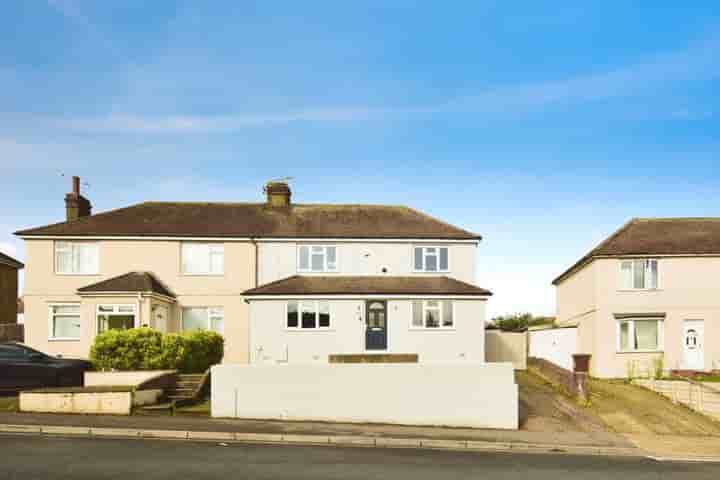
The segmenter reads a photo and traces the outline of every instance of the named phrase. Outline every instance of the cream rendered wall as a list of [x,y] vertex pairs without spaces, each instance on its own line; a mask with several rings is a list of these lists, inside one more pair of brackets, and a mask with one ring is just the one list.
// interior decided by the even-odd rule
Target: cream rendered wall
[[[301,244],[315,245],[324,244],[338,246],[338,272],[323,275],[383,275],[382,268],[387,268],[387,275],[396,276],[423,275],[446,275],[468,283],[476,283],[476,244],[470,243],[415,244],[411,242],[321,242],[273,242],[259,242],[259,285],[298,274],[297,269],[297,246]],[[426,274],[413,272],[413,249],[415,245],[437,246],[449,246],[449,273],[440,273]],[[307,272],[302,275],[313,275]]]
[[[25,322],[26,342],[31,346],[45,352],[77,357],[87,357],[96,330],[93,305],[99,303],[120,303],[118,299],[84,300],[81,313],[82,331],[80,341],[48,341],[48,305],[52,303],[79,302],[81,298],[74,293],[80,287],[132,271],[151,271],[177,295],[177,304],[170,308],[169,330],[176,331],[180,328],[180,308],[190,306],[220,306],[224,308],[225,318],[226,362],[248,362],[247,314],[249,309],[239,296],[241,292],[254,286],[254,246],[249,242],[224,242],[225,250],[224,276],[180,275],[180,241],[134,240],[99,240],[100,275],[59,275],[54,273],[54,240],[26,240],[26,261],[24,295],[26,304]],[[142,313],[142,323],[150,318],[150,302],[146,299],[147,307]]]
[[[331,326],[330,330],[290,330],[285,328],[286,300],[254,300],[250,302],[250,359],[251,363],[327,363],[329,354],[365,352],[364,300],[330,300]],[[415,330],[411,328],[412,310],[412,300],[389,300],[388,305],[388,349],[382,353],[417,353],[421,363],[463,361],[484,362],[484,338],[485,302],[481,300],[455,300],[455,328],[451,330]]]
[[[717,280],[720,273],[720,257],[665,257],[659,259],[659,289],[654,291],[622,291],[620,285],[620,259],[599,259],[595,261],[597,272],[597,291],[599,308],[597,314],[593,358],[594,374],[603,377],[621,377],[627,375],[628,361],[637,361],[643,371],[651,367],[653,359],[663,355],[665,369],[681,368],[683,335],[682,328],[684,320],[704,320],[704,353],[706,370],[720,368],[720,291]],[[617,332],[614,313],[667,313],[664,325],[664,354],[630,353],[616,353]]]
[[[577,344],[573,353],[594,353],[596,337],[595,333],[598,304],[598,286],[596,265],[594,261],[561,282],[556,288],[557,323],[562,326],[577,325]],[[592,358],[591,360],[591,372],[597,364]]]

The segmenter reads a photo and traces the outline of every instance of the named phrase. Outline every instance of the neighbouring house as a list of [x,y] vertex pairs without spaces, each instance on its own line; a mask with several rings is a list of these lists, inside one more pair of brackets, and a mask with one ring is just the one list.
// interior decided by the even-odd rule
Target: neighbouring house
[[17,323],[19,324],[23,324],[24,322],[24,303],[22,297],[17,298]]
[[7,255],[0,252],[0,324],[13,324],[17,323],[18,307],[18,278],[19,270],[25,268],[22,263]]
[[670,370],[707,371],[720,368],[720,299],[717,278],[720,273],[720,218],[638,218],[630,221],[555,279],[559,326],[577,326],[576,352],[591,354],[591,374],[598,377],[620,377],[650,375]]
[[475,285],[476,250],[481,237],[404,206],[293,204],[288,184],[274,181],[265,185],[266,201],[255,203],[148,202],[92,215],[90,202],[81,194],[79,178],[73,177],[73,191],[65,196],[66,222],[16,232],[25,241],[27,262],[24,292],[26,343],[39,350],[65,356],[86,357],[96,334],[110,328],[150,327],[170,332],[201,328],[221,332],[226,340],[224,363],[328,362],[329,355],[378,353],[418,355],[420,361],[484,361],[485,304],[491,293]]

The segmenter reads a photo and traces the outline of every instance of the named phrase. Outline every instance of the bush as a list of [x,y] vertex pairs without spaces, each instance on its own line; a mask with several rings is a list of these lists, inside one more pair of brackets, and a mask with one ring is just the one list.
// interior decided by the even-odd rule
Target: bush
[[555,317],[539,316],[535,317],[530,313],[515,313],[513,314],[503,315],[496,317],[491,320],[492,324],[504,331],[521,331],[533,326],[551,324],[555,322]]
[[178,370],[189,373],[201,373],[222,360],[224,349],[224,340],[222,336],[214,332],[198,330],[188,332],[163,334],[148,327],[128,330],[110,330],[97,335],[91,349],[90,358],[96,369],[101,370]]

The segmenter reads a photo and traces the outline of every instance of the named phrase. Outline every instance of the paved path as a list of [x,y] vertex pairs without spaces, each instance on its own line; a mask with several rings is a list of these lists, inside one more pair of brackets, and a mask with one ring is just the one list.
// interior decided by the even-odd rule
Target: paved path
[[315,480],[390,478],[400,480],[492,478],[546,480],[628,478],[635,480],[663,478],[694,479],[717,479],[720,475],[720,465],[697,463],[661,463],[646,459],[543,455],[500,454],[358,448],[237,445],[222,446],[218,444],[153,440],[67,439],[55,437],[0,436],[0,449],[3,459],[2,478],[26,480],[32,478],[54,479],[67,478],[78,479],[116,478],[121,479],[142,478],[146,480],[158,478],[232,478],[287,479],[311,478]]

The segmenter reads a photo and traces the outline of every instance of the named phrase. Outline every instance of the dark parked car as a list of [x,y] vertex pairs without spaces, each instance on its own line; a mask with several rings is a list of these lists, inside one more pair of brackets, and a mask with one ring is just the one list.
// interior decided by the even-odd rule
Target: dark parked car
[[84,371],[91,369],[91,363],[85,360],[53,357],[16,342],[0,343],[0,392],[17,392],[21,390],[44,387],[69,386],[83,386]]

